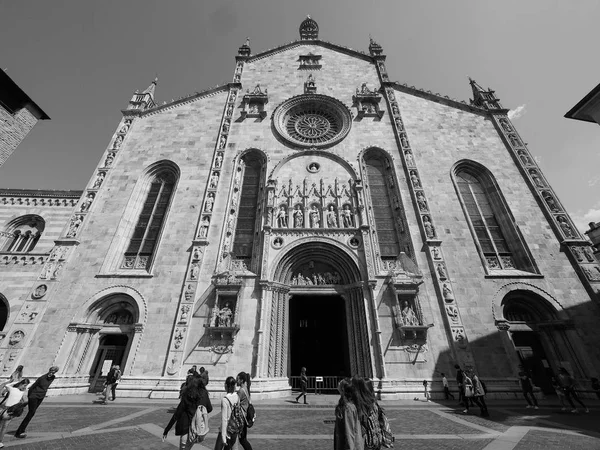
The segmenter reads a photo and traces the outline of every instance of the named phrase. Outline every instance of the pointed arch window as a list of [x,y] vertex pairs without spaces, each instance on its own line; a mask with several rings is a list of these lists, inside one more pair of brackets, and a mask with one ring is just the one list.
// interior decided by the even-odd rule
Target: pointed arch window
[[176,181],[175,175],[169,170],[163,170],[154,175],[140,213],[125,252],[122,268],[127,269],[148,269],[152,262],[163,226],[166,220],[168,210],[173,194]]
[[519,231],[504,199],[494,179],[487,169],[474,163],[465,163],[458,166],[454,173],[454,181],[477,246],[485,263],[486,269],[491,273],[508,270],[538,273],[530,253]]
[[25,253],[32,252],[36,246],[45,228],[45,221],[40,216],[34,215],[27,215],[20,217],[9,223],[2,235],[4,238],[4,242],[1,247],[3,252],[18,253]]

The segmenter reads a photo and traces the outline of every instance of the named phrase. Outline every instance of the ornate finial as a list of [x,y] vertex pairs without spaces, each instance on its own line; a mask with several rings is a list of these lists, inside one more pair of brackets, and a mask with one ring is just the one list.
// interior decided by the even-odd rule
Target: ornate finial
[[250,41],[249,37],[247,37],[244,45],[247,46],[249,46],[250,42]]
[[249,45],[250,41],[249,37],[247,37],[245,42],[238,50],[238,55],[241,56],[246,56],[246,57],[250,56],[251,52],[251,49]]
[[473,95],[473,99],[471,100],[471,104],[480,107],[490,110],[495,110],[502,109],[502,105],[500,104],[499,100],[495,95],[495,91],[488,88],[487,90],[483,89],[477,82],[470,77],[468,77],[472,90]]
[[158,77],[156,76],[155,78],[149,86],[142,92],[145,94],[149,94],[153,97],[154,97],[155,89],[158,82]]
[[383,49],[373,38],[371,34],[369,34],[369,38],[370,42],[369,47],[369,51],[371,56],[379,56],[383,53]]
[[314,40],[318,39],[318,35],[319,29],[318,24],[308,14],[307,17],[301,24],[299,29],[300,35],[300,40]]

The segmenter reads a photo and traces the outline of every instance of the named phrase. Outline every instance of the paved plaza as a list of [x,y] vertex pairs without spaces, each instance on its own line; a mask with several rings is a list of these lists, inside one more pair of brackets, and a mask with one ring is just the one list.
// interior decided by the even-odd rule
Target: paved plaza
[[[522,402],[510,402],[490,401],[490,419],[477,416],[477,408],[473,408],[470,415],[463,415],[455,402],[426,402],[406,401],[383,402],[396,438],[395,448],[411,449],[520,450],[554,449],[585,450],[600,449],[600,401],[589,401],[592,411],[588,414],[573,414],[561,411],[560,407],[550,399],[544,402],[539,410],[526,409]],[[166,443],[161,441],[162,432],[177,402],[140,399],[120,399],[105,406],[95,403],[96,395],[47,397],[28,428],[28,437],[22,440],[12,437],[21,419],[11,421],[4,441],[6,448],[23,449],[177,449],[178,440],[172,430]],[[255,450],[295,449],[325,450],[333,448],[333,411],[337,396],[309,396],[309,406],[295,404],[292,398],[256,402],[257,420],[255,427],[250,430],[250,440]],[[198,450],[213,449],[215,441],[219,415],[218,400],[210,419],[211,431],[204,445],[195,445]]]

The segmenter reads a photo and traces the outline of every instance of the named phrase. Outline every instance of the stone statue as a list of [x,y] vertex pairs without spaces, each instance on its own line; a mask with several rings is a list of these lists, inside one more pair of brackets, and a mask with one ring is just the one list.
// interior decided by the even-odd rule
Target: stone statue
[[408,166],[415,166],[414,159],[412,154],[411,151],[408,150],[404,152],[405,156],[406,162]]
[[433,247],[432,250],[432,254],[434,259],[441,259],[441,257],[440,252],[438,247]]
[[408,141],[405,134],[403,132],[401,135],[401,144],[403,148],[408,148]]
[[123,139],[123,137],[118,135],[114,142],[113,148],[115,149],[119,149],[122,143]]
[[195,247],[193,253],[193,259],[195,260],[199,260],[201,255],[200,251],[198,247]]
[[43,297],[46,294],[47,290],[47,286],[44,284],[38,285],[34,292],[33,297],[34,298],[38,299]]
[[222,153],[219,152],[216,157],[215,160],[215,168],[220,168],[222,163],[223,158]]
[[194,288],[192,284],[188,284],[184,294],[185,300],[188,301],[192,300],[194,295]]
[[417,191],[416,197],[419,208],[422,211],[427,211],[428,209],[426,200],[424,195],[421,191]]
[[67,233],[67,237],[75,237],[77,233],[79,228],[83,221],[83,216],[79,215],[75,215],[71,220],[69,228]]
[[560,210],[553,197],[550,193],[544,191],[543,196],[551,211],[555,212],[559,212]]
[[210,193],[207,198],[205,202],[205,206],[204,210],[207,212],[212,212],[213,207],[214,203],[214,194]]
[[293,213],[294,221],[294,227],[297,228],[303,228],[304,226],[304,217],[301,206],[297,204],[296,208]]
[[444,268],[442,264],[437,264],[436,268],[438,275],[440,279],[446,279],[447,277],[447,275]]
[[337,214],[333,205],[330,205],[328,210],[327,213],[327,227],[330,228],[337,228],[338,226]]
[[419,179],[415,171],[410,171],[410,178],[414,188],[421,188],[420,180]]
[[180,322],[185,323],[187,323],[188,319],[189,309],[190,311],[190,306],[188,305],[182,305],[181,309],[181,313]]
[[60,262],[55,264],[54,269],[52,275],[52,279],[57,279],[60,272],[62,268],[63,264],[63,263]]
[[80,211],[83,212],[84,212],[88,211],[94,199],[94,194],[90,193],[83,201],[80,207]]
[[104,167],[109,168],[107,167],[111,167],[114,160],[114,158],[115,154],[113,152],[109,152],[105,160]]
[[567,219],[563,216],[558,216],[557,219],[558,222],[560,227],[564,234],[567,238],[575,237],[575,234],[571,226],[567,221]]
[[452,305],[447,305],[446,308],[447,315],[448,315],[452,322],[458,322],[458,310],[456,306]]
[[432,239],[436,237],[436,234],[435,229],[431,222],[430,223],[430,218],[427,216],[423,216],[423,226],[424,226],[427,238]]
[[500,123],[505,132],[509,132],[513,131],[507,120],[508,119],[500,119]]
[[574,247],[571,247],[575,256],[577,260],[578,261],[580,262],[584,261],[584,253],[582,249],[582,247],[572,246]]
[[313,173],[318,171],[319,167],[316,163],[315,164],[314,162],[310,164],[309,169],[310,172],[314,172]]
[[319,228],[320,226],[320,219],[319,215],[320,213],[316,205],[313,205],[310,212],[310,222],[311,228]]
[[198,279],[199,271],[199,264],[195,262],[195,263],[192,264],[190,271],[190,279],[192,280],[196,280]]
[[131,124],[131,120],[126,120],[123,125],[119,132],[124,134],[128,131]]
[[220,138],[219,143],[219,149],[224,149],[226,144],[226,136],[222,135]]
[[530,170],[530,174],[533,181],[536,186],[541,188],[545,187],[545,186],[541,179],[535,170]]
[[396,116],[400,115],[399,114],[399,110],[396,104],[394,103],[392,106],[393,115]]
[[401,312],[401,317],[403,325],[408,326],[418,326],[419,322],[417,317],[412,308],[407,301],[403,301],[403,306]]
[[453,293],[448,283],[444,283],[442,288],[443,292],[444,299],[449,302],[450,302],[455,299],[454,298]]
[[280,228],[288,228],[288,216],[286,208],[283,206],[281,206],[278,211],[276,216],[277,226]]
[[588,246],[584,246],[583,249],[583,251],[586,257],[589,262],[595,262],[596,260],[592,247]]
[[404,129],[402,121],[400,118],[396,118],[395,121],[398,131],[403,131]]
[[309,75],[306,82],[307,87],[315,87],[315,80],[312,74],[309,74]]
[[227,133],[228,133],[230,125],[228,120],[227,118],[223,124],[222,128],[222,132],[226,134]]
[[510,143],[511,141],[512,146],[516,147],[520,146],[520,142],[516,136],[514,135],[509,135]]
[[343,210],[342,212],[342,216],[343,224],[344,228],[350,228],[354,227],[353,215],[349,205],[345,205]]
[[533,165],[533,163],[529,157],[527,155],[524,150],[519,150],[518,153],[523,164],[526,165]]
[[210,220],[206,215],[202,220],[200,229],[199,233],[199,237],[204,238],[208,237],[207,236],[208,230],[210,224]]
[[209,183],[209,188],[212,189],[216,189],[218,184],[219,179],[219,175],[218,172],[213,172],[213,173],[210,178]]
[[99,172],[95,181],[93,185],[93,189],[98,189],[102,184],[105,178],[105,173],[103,172]]
[[230,308],[230,304],[226,303],[224,307],[219,310],[219,326],[222,327],[231,327],[231,325],[233,314],[232,310]]

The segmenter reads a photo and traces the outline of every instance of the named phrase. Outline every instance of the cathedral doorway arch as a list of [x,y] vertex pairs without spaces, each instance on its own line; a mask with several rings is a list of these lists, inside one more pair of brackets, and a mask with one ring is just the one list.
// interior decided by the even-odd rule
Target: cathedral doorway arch
[[572,374],[581,374],[581,369],[578,363],[578,358],[573,352],[568,333],[570,322],[560,317],[557,310],[543,298],[531,292],[523,290],[515,290],[506,295],[502,301],[503,315],[509,325],[509,335],[523,369],[529,373],[535,385],[539,386],[544,393],[555,394],[550,380],[558,374],[558,369],[563,366]]
[[1,294],[0,295],[0,331],[3,331],[6,324],[8,320],[10,309],[9,304],[6,298]]
[[356,374],[373,377],[371,337],[369,332],[367,303],[365,299],[370,293],[364,281],[366,277],[357,257],[337,241],[326,237],[312,237],[299,240],[289,245],[273,263],[272,283],[267,287],[265,306],[267,310],[268,336],[264,343],[264,362],[258,371],[265,377],[291,377],[299,375],[300,367],[306,367],[312,376],[347,376]]

